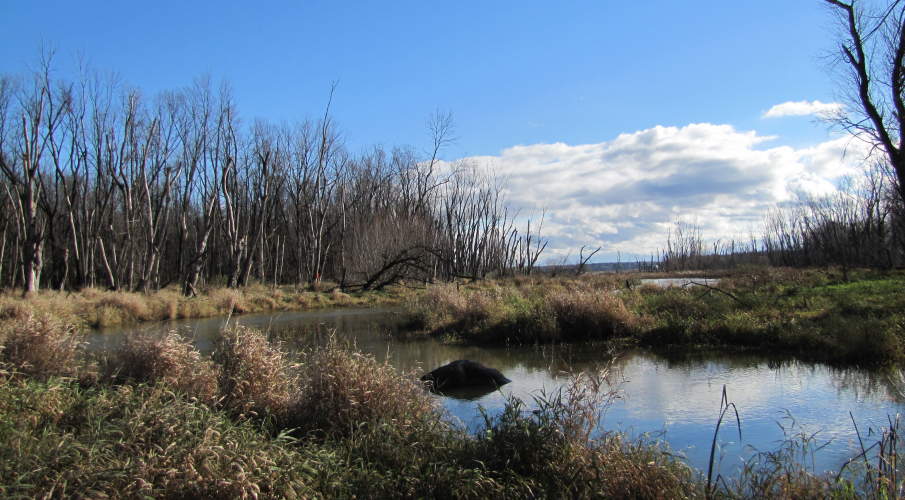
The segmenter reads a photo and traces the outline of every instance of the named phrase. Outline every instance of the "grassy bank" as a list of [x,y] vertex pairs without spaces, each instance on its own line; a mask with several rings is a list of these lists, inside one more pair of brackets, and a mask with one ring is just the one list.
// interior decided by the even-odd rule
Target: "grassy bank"
[[259,312],[298,310],[334,307],[363,307],[398,304],[409,291],[402,287],[392,287],[379,291],[344,293],[328,285],[312,288],[308,287],[251,285],[243,288],[208,288],[195,297],[184,297],[175,286],[150,293],[112,291],[88,288],[77,292],[42,291],[26,298],[16,291],[7,291],[0,294],[0,321],[24,319],[30,315],[50,315],[80,326],[100,327],[184,318],[197,318]]
[[[448,423],[441,409],[415,378],[337,344],[291,357],[254,330],[236,329],[224,332],[214,355],[207,359],[177,334],[132,337],[113,352],[95,358],[81,351],[78,330],[56,320],[30,318],[2,333],[0,359],[0,496],[7,498],[119,497],[200,498],[692,498],[708,496],[732,498],[764,495],[789,498],[853,497],[854,482],[812,474],[775,454],[751,463],[741,476],[708,487],[704,478],[659,444],[597,429],[602,403],[611,397],[604,373],[578,374],[560,393],[540,397],[530,405],[512,398],[500,414],[486,416],[484,426],[472,435]],[[869,486],[887,487],[875,474]]]
[[796,270],[769,268],[743,270],[723,276],[718,285],[663,288],[640,284],[634,275],[590,275],[577,278],[520,278],[462,285],[437,285],[407,301],[414,327],[454,340],[488,344],[564,342],[590,340],[618,340],[661,349],[704,347],[753,350],[794,355],[811,360],[879,366],[904,364],[905,352],[905,273],[868,271]]
[[512,401],[502,415],[487,419],[486,427],[474,436],[449,424],[435,402],[414,377],[336,344],[291,358],[256,331],[241,328],[224,332],[214,355],[208,360],[179,335],[134,337],[102,358],[89,358],[79,350],[78,330],[56,321],[28,319],[18,328],[4,331],[0,380],[0,487],[2,497],[162,497],[385,498],[389,497],[496,498],[624,496],[628,494],[643,498],[688,497],[701,488],[691,470],[653,444],[626,441],[616,434],[592,440],[599,382],[584,377],[576,379],[568,400],[550,400],[536,412],[525,412],[520,401]]

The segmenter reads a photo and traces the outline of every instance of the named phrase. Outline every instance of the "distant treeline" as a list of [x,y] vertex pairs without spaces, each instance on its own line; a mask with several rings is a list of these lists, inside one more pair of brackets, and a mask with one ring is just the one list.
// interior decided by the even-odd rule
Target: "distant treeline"
[[321,119],[288,126],[259,121],[244,125],[227,86],[214,90],[206,80],[150,98],[114,80],[89,75],[73,82],[54,77],[47,57],[33,75],[0,78],[0,287],[77,289],[88,286],[147,291],[177,283],[188,295],[204,284],[242,286],[253,280],[277,284],[333,281],[344,289],[374,289],[402,280],[424,280],[530,271],[543,247],[535,233],[519,230],[492,177],[463,165],[449,167],[438,158],[451,133],[451,117],[437,114],[430,122],[433,144],[426,155],[407,149],[386,150],[379,147],[355,156],[343,148],[329,113],[329,102]]
[[875,165],[864,172],[861,178],[851,179],[832,195],[804,199],[794,203],[778,206],[766,217],[762,233],[745,241],[725,240],[705,244],[699,226],[678,223],[668,236],[666,248],[653,260],[664,270],[731,268],[740,265],[755,264],[800,267],[825,266],[888,268],[905,266],[905,211],[894,171],[881,165]]

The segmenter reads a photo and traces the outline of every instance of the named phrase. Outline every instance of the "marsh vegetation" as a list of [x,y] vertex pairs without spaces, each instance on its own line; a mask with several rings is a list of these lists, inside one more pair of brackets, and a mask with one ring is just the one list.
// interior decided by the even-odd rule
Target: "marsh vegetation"
[[607,369],[575,373],[559,391],[537,395],[531,402],[513,396],[472,430],[457,426],[417,380],[418,373],[405,373],[333,340],[320,347],[293,354],[258,331],[239,326],[222,332],[211,355],[201,354],[182,334],[136,334],[105,354],[82,350],[83,333],[60,322],[30,318],[4,331],[0,399],[4,447],[0,483],[4,497],[91,495],[177,497],[446,497],[468,498],[607,497],[662,498],[775,496],[789,498],[837,496],[844,497],[894,491],[901,486],[888,465],[897,427],[882,437],[886,455],[868,454],[869,471],[858,461],[839,478],[803,467],[794,453],[807,443],[792,435],[780,450],[751,457],[741,474],[708,483],[702,473],[689,466],[661,442],[601,428],[599,419],[614,395]]
[[435,285],[408,301],[414,327],[453,340],[486,344],[510,344],[588,341],[610,341],[661,349],[716,348],[790,354],[817,361],[875,366],[900,366],[903,360],[905,293],[905,276],[901,272],[800,270],[760,267],[727,272],[714,287],[689,278],[690,286],[668,287],[634,284],[632,275],[588,275],[575,278],[518,278],[461,285]]

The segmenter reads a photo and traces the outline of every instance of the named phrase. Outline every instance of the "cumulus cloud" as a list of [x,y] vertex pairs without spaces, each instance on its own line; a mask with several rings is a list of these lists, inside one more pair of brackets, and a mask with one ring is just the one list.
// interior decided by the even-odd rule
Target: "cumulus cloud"
[[774,118],[790,116],[816,116],[822,118],[831,117],[842,111],[843,105],[835,102],[825,103],[818,100],[810,101],[790,101],[775,105],[762,114],[763,118]]
[[677,220],[699,224],[707,237],[746,237],[752,231],[758,231],[764,214],[777,203],[796,199],[801,195],[824,194],[832,191],[840,178],[858,172],[858,155],[842,153],[853,143],[848,139],[836,139],[808,148],[797,149],[786,146],[766,147],[774,138],[747,131],[737,131],[732,126],[702,123],[678,127],[657,127],[620,135],[612,140],[594,144],[570,145],[562,143],[515,146],[504,150],[499,155],[470,157],[463,160],[477,166],[487,166],[503,179],[508,200],[524,216],[536,219],[542,211],[546,212],[543,235],[550,239],[547,257],[557,258],[584,245],[603,246],[601,257],[609,261],[620,251],[623,255],[646,255],[663,246],[667,230]]

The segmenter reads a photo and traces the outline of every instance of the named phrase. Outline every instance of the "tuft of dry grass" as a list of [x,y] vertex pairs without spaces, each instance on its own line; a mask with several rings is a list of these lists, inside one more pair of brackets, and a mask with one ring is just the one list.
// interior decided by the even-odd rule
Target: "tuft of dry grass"
[[338,283],[330,281],[322,280],[320,281],[316,281],[310,284],[309,287],[313,292],[329,292],[339,287]]
[[244,297],[240,290],[228,288],[221,288],[215,290],[210,293],[209,299],[215,306],[218,311],[225,311],[226,314],[231,314],[233,313],[240,314],[248,310],[244,303]]
[[626,335],[631,332],[637,323],[637,316],[625,306],[624,302],[617,296],[610,293],[574,291],[556,291],[545,297],[545,306],[554,317],[561,337],[567,339],[606,339]]
[[414,374],[400,374],[390,365],[378,362],[371,356],[343,348],[332,338],[327,345],[307,354],[302,369],[303,386],[293,412],[294,426],[333,436],[348,436],[362,424],[378,425],[382,423],[389,424],[399,433],[408,434],[424,430],[425,425],[439,424],[440,414],[435,401],[425,390]]
[[103,294],[97,302],[98,307],[107,307],[113,310],[119,311],[124,317],[133,321],[147,321],[153,318],[150,304],[141,295],[133,293],[117,292],[108,292]]
[[58,320],[48,315],[38,317],[30,315],[23,319],[7,325],[0,334],[2,346],[0,350],[0,360],[11,365],[18,371],[39,378],[45,378],[51,376],[72,376],[78,372],[77,360],[83,344],[84,334],[73,325]]
[[31,310],[23,303],[19,301],[9,302],[0,304],[0,321],[19,320],[24,320],[32,314]]
[[106,359],[103,367],[104,375],[119,381],[134,381],[155,384],[162,383],[210,405],[218,400],[217,369],[211,361],[203,358],[188,339],[176,331],[170,331],[163,335],[144,333],[127,335],[120,346]]
[[223,331],[212,358],[220,366],[219,387],[223,407],[233,414],[242,417],[272,417],[280,419],[287,417],[293,398],[298,392],[298,380],[286,355],[279,346],[269,342],[264,334],[259,331],[241,326],[234,326]]
[[334,289],[330,291],[330,296],[333,302],[338,305],[343,305],[348,304],[352,301],[350,296],[348,294],[344,293],[338,289]]
[[430,330],[441,331],[453,330],[464,335],[487,329],[494,320],[503,317],[500,305],[499,289],[495,287],[486,289],[468,290],[456,284],[439,284],[428,287],[424,293],[414,297],[409,306],[415,326]]

